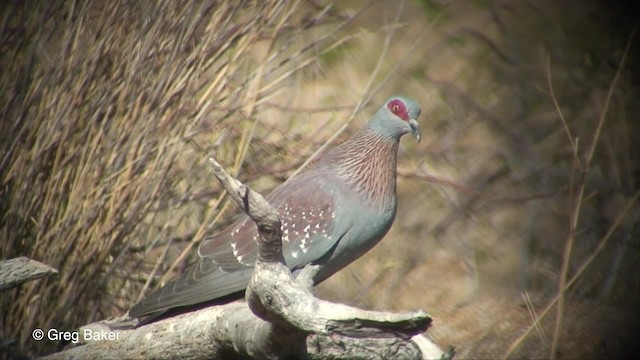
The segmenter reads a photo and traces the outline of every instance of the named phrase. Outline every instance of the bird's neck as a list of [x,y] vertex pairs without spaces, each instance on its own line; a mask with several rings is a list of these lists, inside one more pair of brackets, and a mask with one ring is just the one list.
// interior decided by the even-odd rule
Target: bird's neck
[[355,188],[365,202],[378,208],[387,208],[395,206],[397,151],[398,153],[399,138],[381,135],[371,128],[365,128],[348,140],[331,151],[326,158],[328,166],[334,167],[336,175]]

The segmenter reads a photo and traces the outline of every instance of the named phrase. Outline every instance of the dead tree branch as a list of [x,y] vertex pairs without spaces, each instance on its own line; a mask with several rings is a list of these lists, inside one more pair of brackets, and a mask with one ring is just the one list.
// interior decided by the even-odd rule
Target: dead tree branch
[[58,273],[57,270],[49,266],[34,260],[23,257],[19,257],[13,259],[0,261],[0,291],[12,288],[22,283],[33,280],[54,275]]
[[[368,311],[315,298],[311,291],[317,266],[307,266],[295,278],[284,263],[282,252],[281,227],[277,211],[270,206],[262,196],[229,175],[215,159],[210,159],[214,173],[233,199],[257,224],[259,235],[259,252],[253,276],[246,293],[246,301],[211,307],[177,316],[131,330],[118,330],[106,322],[92,324],[78,331],[80,345],[47,358],[124,358],[141,357],[164,358],[217,358],[221,357],[280,358],[293,357],[307,359],[347,358],[362,359],[404,358],[408,359],[441,358],[442,351],[421,337],[419,342],[411,340],[429,327],[432,319],[423,311],[402,314]],[[109,335],[114,339],[104,339]],[[96,341],[101,334],[103,339]]]

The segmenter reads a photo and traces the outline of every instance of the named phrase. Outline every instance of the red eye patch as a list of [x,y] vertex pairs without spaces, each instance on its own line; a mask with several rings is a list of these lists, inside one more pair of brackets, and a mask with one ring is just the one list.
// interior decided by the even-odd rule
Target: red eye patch
[[391,111],[393,114],[397,116],[406,121],[408,121],[409,117],[408,112],[405,105],[403,101],[398,99],[394,99],[387,104],[387,106]]

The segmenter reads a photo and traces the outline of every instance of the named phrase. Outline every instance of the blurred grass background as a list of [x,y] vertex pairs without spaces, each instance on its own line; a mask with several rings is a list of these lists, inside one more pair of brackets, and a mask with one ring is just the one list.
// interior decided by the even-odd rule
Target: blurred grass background
[[[32,282],[0,295],[0,333],[4,351],[41,354],[55,350],[56,344],[31,340],[33,328],[70,330],[87,323],[126,312],[144,293],[173,277],[192,261],[198,242],[237,213],[212,176],[199,146],[212,153],[241,179],[264,193],[281,183],[337,131],[339,142],[358,129],[386,97],[399,92],[417,99],[423,107],[420,122],[424,138],[420,144],[404,139],[399,154],[398,215],[392,230],[374,250],[318,287],[320,297],[370,308],[399,311],[423,308],[436,319],[428,335],[441,346],[456,345],[460,358],[515,357],[620,357],[635,347],[636,309],[640,301],[640,251],[638,189],[640,146],[637,44],[629,43],[633,30],[632,4],[599,2],[509,1],[347,1],[334,4],[322,1],[136,2],[88,1],[4,2],[1,21],[0,136],[0,259],[28,256],[59,269],[58,278]],[[563,294],[560,314],[554,307],[524,340],[519,339],[557,294]],[[560,293],[560,283],[578,274],[577,280]],[[351,116],[362,100],[371,98],[362,110]]]

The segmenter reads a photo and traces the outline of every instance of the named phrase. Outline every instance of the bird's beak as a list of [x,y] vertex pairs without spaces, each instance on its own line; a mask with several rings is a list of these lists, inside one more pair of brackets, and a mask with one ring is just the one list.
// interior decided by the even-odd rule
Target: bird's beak
[[409,123],[411,130],[412,135],[416,138],[419,143],[421,139],[421,135],[418,124],[416,119],[411,119],[410,118]]

